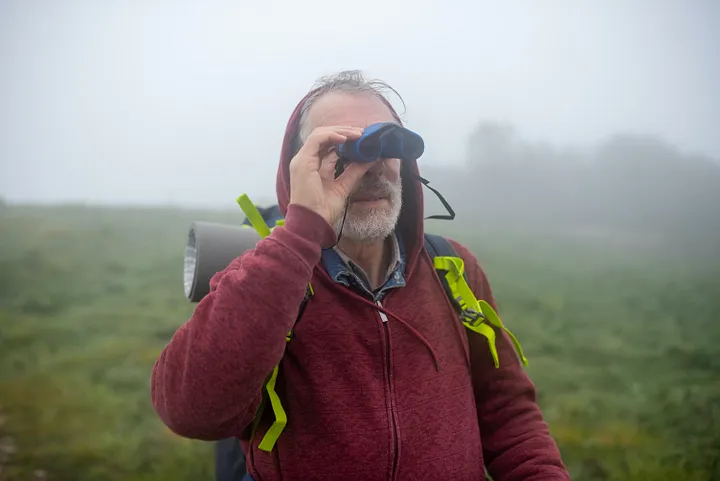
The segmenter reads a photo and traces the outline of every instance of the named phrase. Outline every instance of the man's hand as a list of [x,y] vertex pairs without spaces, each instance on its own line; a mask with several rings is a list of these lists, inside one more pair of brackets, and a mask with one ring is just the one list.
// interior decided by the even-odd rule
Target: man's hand
[[373,164],[355,162],[350,164],[338,178],[334,178],[335,166],[339,158],[336,151],[336,146],[348,140],[355,140],[362,136],[363,128],[333,126],[316,128],[289,164],[290,184],[290,203],[302,205],[317,213],[333,226],[343,213],[346,200],[357,183]]

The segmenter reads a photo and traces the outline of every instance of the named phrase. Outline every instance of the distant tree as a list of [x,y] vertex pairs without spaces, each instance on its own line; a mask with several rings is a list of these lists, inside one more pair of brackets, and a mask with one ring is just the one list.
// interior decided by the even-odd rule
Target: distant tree
[[473,192],[482,197],[482,203],[493,207],[480,211],[474,203],[463,210],[464,221],[473,222],[480,214],[485,220],[489,216],[518,225],[571,226],[591,226],[611,232],[617,230],[637,230],[651,236],[672,237],[683,242],[700,239],[709,245],[715,240],[720,244],[720,163],[712,159],[689,155],[665,139],[652,135],[633,133],[619,133],[608,138],[594,148],[583,150],[571,150],[543,142],[532,142],[520,136],[513,124],[485,120],[478,123],[468,136],[466,147],[466,168],[471,175],[460,175],[444,170],[435,174],[436,185],[452,191],[448,196],[457,204],[465,206],[467,199],[462,193]]
[[670,174],[685,168],[681,153],[673,146],[659,138],[647,135],[618,134],[612,137],[601,144],[597,150],[597,159],[599,167],[614,174],[620,174],[633,177],[635,181],[650,178],[665,178]]

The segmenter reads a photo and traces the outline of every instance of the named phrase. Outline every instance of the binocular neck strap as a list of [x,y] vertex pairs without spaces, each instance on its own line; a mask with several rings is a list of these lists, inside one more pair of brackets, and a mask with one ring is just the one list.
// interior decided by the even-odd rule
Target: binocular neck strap
[[456,215],[453,209],[442,195],[434,188],[430,186],[428,180],[416,174],[416,178],[436,195],[443,205],[448,212],[448,214],[440,215],[440,214],[428,216],[424,219],[433,219],[450,220],[454,220]]
[[[442,215],[438,214],[425,217],[426,220],[430,219],[449,220],[454,220],[456,216],[455,212],[444,197],[434,188],[429,185],[429,181],[419,175],[412,174],[418,180],[435,194],[449,213]],[[336,246],[339,242],[341,237],[347,214],[348,208],[348,201],[346,198],[344,211],[339,233],[338,234],[336,242],[331,248]]]

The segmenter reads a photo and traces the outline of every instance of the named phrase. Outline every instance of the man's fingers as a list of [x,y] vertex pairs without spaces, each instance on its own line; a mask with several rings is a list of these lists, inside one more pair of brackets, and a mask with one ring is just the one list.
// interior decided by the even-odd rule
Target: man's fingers
[[292,160],[289,167],[294,170],[300,165],[304,165],[306,169],[317,171],[320,169],[321,159],[326,156],[328,151],[335,146],[344,142],[350,139],[357,139],[362,135],[363,129],[351,127],[322,127],[314,130]]
[[300,165],[304,165],[315,172],[320,169],[322,150],[327,150],[327,146],[340,144],[347,140],[347,136],[334,132],[325,132],[324,136],[311,135],[292,160],[290,164],[291,168]]
[[322,149],[333,145],[337,145],[344,142],[349,139],[358,139],[362,134],[362,129],[349,127],[329,127],[325,128],[319,128],[313,131],[301,149],[301,151],[308,153],[317,153]]
[[320,175],[323,180],[330,181],[334,181],[335,168],[339,158],[337,151],[333,149],[322,159],[321,164],[319,170]]

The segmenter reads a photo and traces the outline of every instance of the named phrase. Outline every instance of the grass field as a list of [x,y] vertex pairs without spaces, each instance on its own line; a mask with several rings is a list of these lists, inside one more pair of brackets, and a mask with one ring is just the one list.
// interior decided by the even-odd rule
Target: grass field
[[[5,207],[0,216],[0,481],[41,479],[69,481],[212,480],[211,445],[177,437],[165,429],[152,410],[149,393],[149,372],[162,347],[193,310],[182,294],[182,258],[187,226],[192,220],[241,221],[241,212],[219,213],[156,209],[100,209],[76,207]],[[529,371],[538,386],[540,403],[575,480],[720,480],[720,256],[711,257],[641,245],[504,234],[488,228],[478,232],[452,232],[478,255],[491,280],[504,319],[523,344],[530,361]]]

